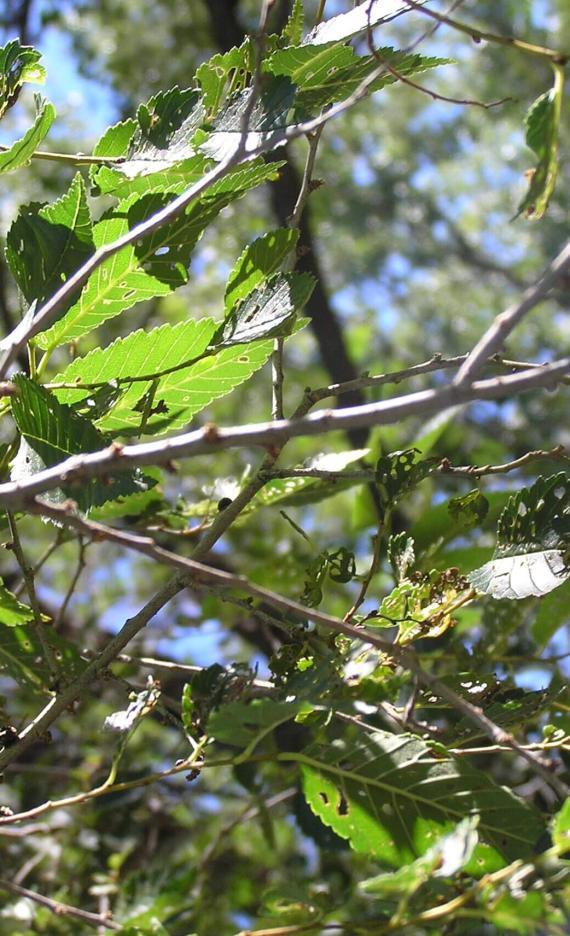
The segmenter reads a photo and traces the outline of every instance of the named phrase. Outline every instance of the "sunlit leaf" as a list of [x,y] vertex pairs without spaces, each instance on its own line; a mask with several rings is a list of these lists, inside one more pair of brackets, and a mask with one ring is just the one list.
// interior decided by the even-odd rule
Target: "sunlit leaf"
[[476,815],[480,817],[479,833],[482,842],[475,853],[475,866],[488,870],[525,855],[530,855],[543,828],[539,813],[505,788],[496,785],[488,775],[471,767],[465,760],[455,760],[440,751],[432,753],[426,743],[414,736],[378,731],[351,744],[336,740],[334,745],[315,745],[300,756],[304,795],[312,810],[341,837],[348,839],[353,849],[397,867],[422,855],[435,844],[437,836],[451,831],[461,819]]
[[0,625],[11,627],[24,624],[32,620],[34,616],[31,608],[21,603],[12,592],[3,585],[0,579]]
[[298,240],[298,231],[293,228],[282,228],[269,232],[256,240],[245,249],[239,258],[228,279],[225,295],[225,308],[230,311],[237,303],[248,295],[268,277],[280,269],[295,247]]

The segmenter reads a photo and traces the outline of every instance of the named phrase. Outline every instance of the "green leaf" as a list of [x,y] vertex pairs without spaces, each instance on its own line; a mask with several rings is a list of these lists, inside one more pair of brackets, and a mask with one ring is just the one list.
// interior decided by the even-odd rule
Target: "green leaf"
[[458,525],[466,529],[480,525],[484,520],[489,510],[489,502],[485,497],[478,489],[474,489],[466,494],[458,497],[452,498],[448,503],[448,509],[451,516]]
[[539,597],[546,594],[565,582],[570,576],[565,550],[570,542],[570,477],[563,473],[545,478],[541,476],[531,488],[522,490],[510,497],[499,519],[495,552],[491,561],[470,574],[469,579],[474,588],[481,593],[497,598],[521,599],[533,595]]
[[558,142],[562,101],[564,89],[564,72],[561,66],[555,66],[555,85],[547,92],[541,95],[531,106],[525,118],[526,144],[538,156],[538,162],[535,168],[531,171],[529,188],[518,208],[517,216],[524,212],[528,218],[539,219],[544,215],[555,187],[558,170]]
[[4,115],[6,110],[14,104],[24,83],[44,84],[46,75],[44,67],[38,63],[42,53],[30,46],[21,46],[19,39],[15,39],[0,48],[0,120]]
[[567,798],[561,808],[556,814],[553,819],[552,826],[552,832],[553,844],[557,846],[566,846],[570,849],[570,798]]
[[[313,113],[326,106],[349,97],[369,75],[378,70],[383,59],[402,76],[407,77],[447,63],[450,60],[399,51],[390,47],[378,49],[378,56],[358,56],[351,47],[333,44],[316,46],[303,45],[274,52],[267,60],[265,67],[271,74],[289,77],[298,89],[295,100],[295,112],[298,119]],[[399,80],[386,69],[371,85],[371,90],[379,90]]]
[[450,877],[462,870],[470,861],[478,841],[477,827],[478,821],[476,816],[461,821],[452,832],[444,836],[421,857],[391,873],[383,873],[360,883],[359,888],[366,893],[384,896],[411,897],[419,888],[433,877]]
[[[46,661],[43,645],[38,636],[37,629],[28,625],[0,628],[0,675],[9,677],[25,689],[41,690],[50,686],[53,682],[53,676]],[[70,680],[79,674],[86,664],[81,658],[75,645],[61,636],[50,627],[44,627],[42,635],[43,639],[52,649],[62,677]]]
[[[94,252],[92,225],[82,177],[78,172],[66,194],[52,204],[43,207],[34,204],[23,207],[8,232],[6,254],[10,268],[27,302],[31,304],[35,299],[40,305],[52,296]],[[68,300],[68,307],[77,299],[77,292]]]
[[543,649],[558,630],[569,622],[570,614],[570,581],[566,581],[563,585],[541,598],[536,615],[531,626],[531,633],[539,649]]
[[[254,342],[247,346],[237,345],[204,357],[188,367],[166,375],[159,380],[152,394],[152,409],[156,411],[147,419],[144,432],[151,433],[182,428],[198,413],[215,400],[227,394],[250,377],[266,363],[272,351],[272,341]],[[140,433],[142,410],[131,407],[123,408],[119,403],[97,423],[100,428],[113,433],[127,434]],[[134,395],[128,390],[128,401],[132,400]]]
[[[50,467],[75,454],[98,451],[110,443],[109,438],[101,434],[90,421],[75,413],[70,407],[58,402],[56,398],[43,387],[18,373],[13,379],[19,395],[12,397],[12,413],[18,428],[22,434],[25,445],[17,466],[13,472],[13,477],[20,479],[27,471],[29,476],[34,475],[40,466]],[[63,495],[76,501],[81,510],[87,511],[93,506],[99,506],[107,501],[138,491],[145,491],[155,480],[145,478],[136,470],[121,473],[117,479],[105,482],[95,479],[81,481],[71,486],[62,486]],[[55,499],[61,499],[61,494],[55,494]]]
[[229,277],[225,293],[225,308],[229,311],[272,274],[281,269],[282,265],[289,256],[296,246],[298,239],[298,230],[290,228],[281,228],[270,232],[257,239],[243,251]]
[[304,29],[304,12],[302,0],[294,0],[292,8],[287,22],[281,33],[281,38],[286,41],[290,45],[297,45],[301,40]]
[[[254,511],[263,507],[280,506],[301,506],[319,502],[361,482],[350,479],[317,479],[309,477],[294,477],[285,479],[275,479],[267,482],[241,513],[242,518]],[[349,465],[369,455],[369,449],[359,449],[344,452],[320,454],[309,460],[300,467],[336,472],[340,472]],[[216,503],[211,497],[197,503],[188,505],[185,512],[188,517],[207,517],[217,510]],[[239,490],[239,485],[236,481],[236,495]]]
[[176,167],[176,175],[168,174],[169,184],[185,181],[187,187],[204,172],[204,158],[196,156],[190,140],[204,119],[204,110],[198,90],[175,87],[167,91],[160,92],[138,108],[135,121],[129,121],[109,129],[96,147],[96,155],[121,156],[125,159],[114,167],[103,166],[91,171],[91,178],[101,193],[113,193],[117,197],[125,197],[133,192],[142,193],[160,188],[164,191],[166,179],[164,175]]
[[246,89],[254,64],[250,40],[246,39],[241,46],[232,48],[228,52],[216,54],[196,70],[196,78],[201,88],[203,104],[206,110],[206,116],[209,121],[216,115],[226,97]]
[[262,699],[249,702],[233,702],[222,706],[211,714],[208,721],[208,734],[218,741],[242,749],[247,749],[250,754],[261,740],[269,734],[279,725],[294,718],[300,711],[309,711],[313,708],[309,703],[289,702],[280,702],[270,699]]
[[310,297],[315,284],[314,279],[309,273],[276,274],[257,287],[233,309],[222,325],[214,341],[217,346],[224,347],[247,343],[264,337],[288,334],[295,315],[300,312]]
[[7,589],[2,585],[0,579],[0,625],[11,627],[24,624],[30,621],[35,617],[31,608],[23,604]]
[[184,729],[186,732],[191,734],[194,729],[192,718],[194,713],[195,706],[192,697],[192,688],[191,684],[186,683],[183,688],[181,700],[181,716]]
[[23,137],[12,144],[6,151],[0,152],[0,174],[16,170],[28,164],[31,160],[33,154],[48,132],[57,114],[54,107],[50,102],[43,102],[41,109],[32,127],[25,133]]
[[198,321],[191,320],[174,325],[166,324],[150,331],[138,330],[123,338],[119,338],[105,348],[96,348],[84,357],[76,359],[54,378],[54,383],[95,385],[88,388],[55,388],[54,392],[60,402],[71,405],[86,400],[101,386],[110,385],[117,389],[112,404],[121,410],[133,408],[150,387],[154,378],[168,371],[175,371],[182,365],[188,365],[203,355],[211,342],[217,325],[212,318]]
[[405,1],[392,0],[388,3],[383,0],[372,0],[371,3],[362,4],[349,12],[338,15],[319,24],[305,37],[304,44],[311,45],[321,45],[325,43],[335,42],[340,43],[352,36],[395,18],[411,9]]
[[287,76],[266,76],[270,79],[264,84],[262,92],[257,99],[250,115],[249,113],[251,97],[255,89],[249,88],[232,96],[220,110],[213,121],[212,130],[205,140],[198,146],[201,152],[217,161],[221,161],[230,157],[236,152],[242,141],[244,118],[249,115],[248,124],[249,129],[245,143],[245,153],[250,152],[263,143],[270,145],[272,150],[287,141],[284,132],[288,125],[288,116],[295,100],[296,88]]
[[433,753],[425,742],[411,735],[396,735],[378,731],[352,744],[337,739],[334,744],[316,745],[297,757],[301,764],[303,792],[312,811],[342,838],[348,839],[353,849],[397,867],[425,854],[435,843],[437,837],[450,831],[465,817],[480,815],[479,832],[484,845],[478,847],[473,862],[479,874],[531,854],[543,829],[543,823],[537,811],[504,787],[496,785],[487,773],[474,769],[464,760],[455,760],[440,751]]
[[[47,331],[38,335],[37,342],[44,349],[52,349],[60,344],[74,340],[139,302],[161,295],[166,295],[187,282],[191,254],[202,233],[224,207],[243,195],[250,188],[276,176],[278,165],[266,166],[259,160],[229,175],[210,188],[203,198],[191,204],[183,214],[134,244],[124,248],[104,262],[90,277],[79,299],[67,313]],[[168,203],[169,197],[159,192],[135,200],[134,196],[121,203],[94,227],[94,239],[96,247],[111,243],[154,214]]]

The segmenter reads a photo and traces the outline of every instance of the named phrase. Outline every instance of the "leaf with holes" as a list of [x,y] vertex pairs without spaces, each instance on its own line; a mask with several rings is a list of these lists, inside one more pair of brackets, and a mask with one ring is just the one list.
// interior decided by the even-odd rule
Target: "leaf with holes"
[[[224,396],[250,377],[267,362],[273,347],[271,340],[226,348],[201,358],[186,368],[165,375],[150,387],[150,417],[144,421],[144,432],[150,434],[178,429],[186,426],[194,416],[217,399]],[[144,414],[140,395],[136,406],[123,407],[120,400],[97,424],[100,429],[115,434],[140,434]],[[129,405],[139,391],[128,391]]]
[[250,342],[265,337],[288,334],[297,313],[301,311],[311,295],[315,284],[314,278],[309,273],[278,273],[268,279],[256,288],[233,309],[221,326],[213,343],[220,347],[226,347]]
[[[13,417],[22,435],[26,453],[19,464],[17,475],[20,481],[27,467],[27,475],[31,476],[43,467],[53,467],[72,455],[102,450],[111,441],[100,433],[89,420],[77,414],[69,407],[60,403],[51,393],[20,373],[12,379],[19,393],[11,399]],[[115,479],[81,481],[69,487],[62,487],[63,495],[76,501],[81,510],[86,511],[107,501],[138,491],[144,491],[155,483],[153,479],[146,478],[137,470],[124,471]],[[55,494],[52,499],[61,500],[61,492]]]
[[396,642],[403,645],[408,644],[414,640],[429,637],[434,638],[440,636],[454,624],[453,611],[459,596],[469,588],[469,582],[455,569],[449,569],[442,572],[434,570],[426,574],[416,573],[411,580],[403,580],[382,602],[377,617],[367,617],[366,621],[367,625],[384,627],[399,626]]
[[39,108],[39,112],[32,127],[26,132],[22,138],[16,141],[6,150],[0,153],[0,174],[11,172],[28,164],[31,160],[33,154],[47,134],[55,119],[56,113],[54,106],[46,101],[42,101]]
[[432,458],[416,461],[416,456],[421,453],[416,448],[393,452],[379,458],[376,467],[376,476],[381,504],[384,512],[390,510],[406,494],[429,475],[433,471],[438,459]]
[[246,88],[251,74],[255,67],[255,62],[251,43],[248,37],[240,47],[235,47],[224,53],[218,53],[201,65],[196,72],[196,78],[201,88],[202,94],[202,102],[206,112],[206,120],[212,120],[218,112],[226,98],[231,96],[237,92],[243,92]]
[[[30,303],[35,299],[40,305],[52,296],[94,252],[92,225],[82,176],[77,173],[68,191],[54,203],[44,206],[33,204],[23,207],[8,232],[6,254],[10,268],[26,300]],[[77,299],[77,292],[68,300],[67,308]]]
[[[541,719],[552,703],[559,696],[561,691],[559,687],[554,687],[544,690],[526,691],[520,688],[508,689],[501,687],[494,693],[488,703],[481,706],[486,716],[495,724],[510,731]],[[475,728],[472,721],[464,715],[453,728],[454,745],[471,743],[478,738],[485,739],[485,734]]]
[[570,576],[567,553],[570,542],[570,477],[563,472],[547,478],[541,477],[529,488],[523,489],[510,497],[499,519],[496,548],[492,560],[470,574],[468,579],[478,592],[497,598],[521,599],[531,596],[541,597],[565,582]]
[[4,116],[5,112],[16,102],[23,83],[44,84],[46,76],[45,68],[40,64],[41,53],[37,50],[30,46],[21,46],[19,39],[13,39],[0,48],[0,119]]
[[84,386],[58,388],[54,386],[53,391],[60,402],[75,406],[82,401],[87,408],[94,393],[105,385],[116,388],[116,393],[110,400],[110,409],[131,410],[149,389],[156,378],[186,368],[205,353],[215,333],[216,324],[212,318],[198,321],[191,320],[173,325],[166,324],[150,331],[138,330],[123,338],[119,338],[106,348],[96,348],[84,357],[76,359],[54,378],[53,384],[79,384]]
[[242,300],[271,275],[280,270],[295,248],[298,240],[298,230],[290,228],[282,228],[269,232],[256,240],[245,249],[234,266],[227,283],[224,302],[226,310],[230,311],[238,302]]
[[[102,263],[89,279],[79,299],[66,314],[47,331],[38,335],[37,342],[42,348],[50,350],[59,345],[76,339],[139,302],[161,295],[167,295],[188,281],[188,269],[192,252],[202,233],[224,207],[261,182],[275,177],[278,167],[256,162],[221,180],[201,199],[193,203],[179,216],[139,241],[124,248]],[[137,199],[133,196],[120,204],[95,225],[93,233],[96,247],[101,247],[128,233],[132,228],[147,220],[170,201],[170,197],[158,192]]]
[[23,604],[4,586],[0,579],[0,625],[11,627],[28,623],[33,620],[34,615],[31,608]]
[[532,854],[544,827],[540,814],[510,791],[494,783],[488,774],[474,769],[466,761],[453,759],[439,748],[436,753],[423,741],[410,735],[378,731],[353,743],[336,738],[334,744],[316,745],[291,758],[300,762],[304,795],[313,812],[357,851],[396,867],[414,860],[432,847],[439,836],[449,832],[463,819],[478,814],[481,841],[469,866],[471,872],[483,873]]

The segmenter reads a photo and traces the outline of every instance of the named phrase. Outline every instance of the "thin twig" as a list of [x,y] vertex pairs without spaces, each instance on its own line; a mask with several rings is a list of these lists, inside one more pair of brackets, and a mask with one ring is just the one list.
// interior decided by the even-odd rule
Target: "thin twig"
[[274,348],[271,357],[272,389],[272,420],[280,420],[284,418],[283,399],[284,372],[283,367],[283,357],[284,339],[279,337],[274,340]]
[[[367,643],[380,649],[413,674],[419,684],[430,689],[473,723],[496,744],[505,745],[524,759],[539,776],[561,797],[570,796],[570,788],[534,753],[524,749],[509,733],[495,723],[479,708],[463,698],[441,681],[424,671],[413,649],[394,644],[372,632],[320,612],[257,585],[238,575],[215,569],[156,546],[153,540],[114,529],[93,521],[86,520],[74,513],[70,505],[60,507],[36,502],[29,508],[31,512],[48,516],[87,535],[117,543],[177,569],[179,573],[170,582],[174,594],[185,584],[195,581],[216,586],[223,589],[232,588],[259,599],[271,606],[304,621],[311,619],[333,631]],[[124,639],[125,626],[115,639],[120,645],[111,652],[106,647],[107,659],[105,665],[117,656],[134,634]],[[20,751],[18,743],[0,755],[0,768],[14,759]]]
[[[54,540],[46,549],[32,568],[31,572],[34,579],[43,566],[49,559],[53,553],[57,550],[62,543],[65,535],[66,535],[63,531],[59,530]],[[14,588],[13,592],[16,597],[19,597],[26,588],[26,583],[23,577],[19,584]]]
[[457,21],[444,14],[437,12],[431,8],[425,7],[416,0],[403,0],[410,8],[420,13],[469,36],[476,42],[487,41],[492,43],[515,48],[522,52],[537,56],[557,64],[564,64],[567,58],[566,54],[559,51],[537,45],[512,37],[504,36],[479,29]]
[[70,582],[67,592],[61,605],[56,619],[54,623],[54,628],[59,629],[65,617],[67,608],[77,586],[80,577],[85,565],[85,558],[86,546],[81,537],[78,537],[78,560],[74,574]]
[[0,771],[15,760],[44,735],[51,724],[82,695],[89,685],[99,677],[113,660],[122,652],[127,645],[166,604],[187,585],[183,577],[175,576],[168,581],[143,607],[137,614],[127,620],[121,629],[106,645],[102,650],[69,685],[53,696],[48,703],[28,725],[20,732],[18,741],[0,752]]
[[452,466],[446,458],[441,462],[439,469],[442,473],[458,475],[464,475],[477,478],[487,475],[504,474],[518,469],[534,461],[546,459],[560,461],[566,464],[570,463],[570,456],[566,452],[564,446],[559,445],[550,450],[533,450],[520,457],[509,462],[497,465],[475,466]]
[[58,674],[58,667],[54,652],[46,636],[44,621],[37,597],[35,585],[33,568],[29,566],[22,547],[14,515],[8,510],[7,515],[11,539],[11,547],[22,573],[23,580],[33,614],[35,628],[52,680],[55,680]]
[[104,916],[86,911],[52,899],[4,879],[0,879],[0,889],[19,897],[26,898],[40,905],[45,907],[57,916],[62,917],[66,916],[81,920],[82,922],[94,927],[103,926],[107,929],[117,931],[123,929],[121,925]]
[[543,300],[565,270],[570,267],[570,241],[568,241],[559,253],[551,262],[535,284],[527,289],[519,301],[497,316],[490,327],[483,335],[460,368],[454,380],[455,387],[471,383],[488,359],[501,350],[506,338],[527,313]]
[[384,531],[383,523],[373,537],[373,548],[371,562],[367,573],[363,581],[358,595],[352,606],[342,620],[348,623],[353,619],[354,615],[364,602],[372,580],[380,567],[381,547]]

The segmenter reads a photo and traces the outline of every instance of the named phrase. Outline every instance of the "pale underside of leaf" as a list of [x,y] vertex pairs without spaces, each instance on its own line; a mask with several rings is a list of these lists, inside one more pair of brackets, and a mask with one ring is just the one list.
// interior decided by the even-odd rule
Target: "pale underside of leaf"
[[523,599],[531,596],[540,597],[550,592],[564,583],[570,576],[570,570],[565,561],[562,551],[553,549],[544,551],[494,559],[469,575],[470,582],[477,591],[483,594],[488,594],[497,599]]

